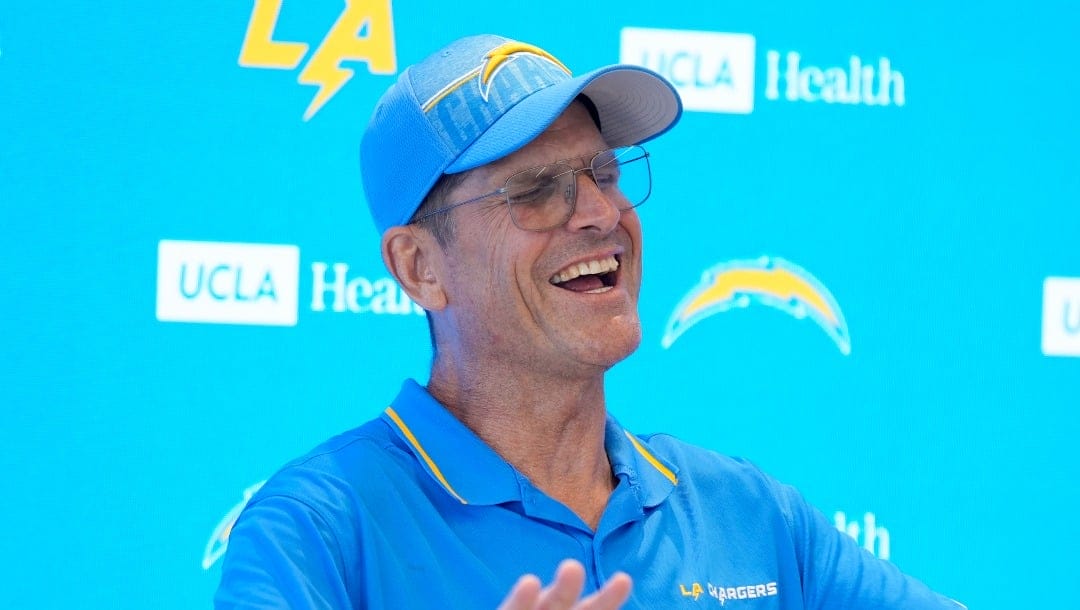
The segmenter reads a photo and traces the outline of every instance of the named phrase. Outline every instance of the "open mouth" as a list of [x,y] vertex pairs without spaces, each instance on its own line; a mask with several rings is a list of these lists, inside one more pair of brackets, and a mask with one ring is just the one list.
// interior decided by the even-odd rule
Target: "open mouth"
[[596,294],[608,291],[617,284],[619,263],[618,255],[610,255],[605,257],[573,264],[561,270],[550,278],[550,283],[561,288],[575,292]]

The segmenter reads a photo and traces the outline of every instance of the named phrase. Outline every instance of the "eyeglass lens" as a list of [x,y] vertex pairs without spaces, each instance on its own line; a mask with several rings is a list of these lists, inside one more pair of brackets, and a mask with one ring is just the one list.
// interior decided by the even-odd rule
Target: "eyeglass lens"
[[505,186],[512,219],[518,227],[527,230],[540,231],[554,228],[566,222],[573,213],[577,194],[576,173],[587,172],[603,195],[621,210],[629,209],[641,204],[648,198],[651,190],[651,180],[648,156],[641,146],[627,146],[597,153],[591,161],[589,167],[577,170],[565,163],[556,163],[525,170],[511,176]]

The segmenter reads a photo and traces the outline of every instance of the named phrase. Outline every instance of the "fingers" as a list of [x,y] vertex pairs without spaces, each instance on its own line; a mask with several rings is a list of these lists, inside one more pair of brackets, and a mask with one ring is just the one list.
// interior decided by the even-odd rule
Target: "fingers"
[[564,610],[573,608],[580,598],[585,580],[585,571],[580,562],[573,560],[563,560],[557,568],[554,582],[541,592],[539,602],[536,606],[537,610]]
[[585,581],[585,570],[581,563],[574,560],[564,560],[559,566],[556,572],[554,582],[546,588],[541,589],[541,582],[533,575],[521,576],[498,610],[617,610],[625,603],[629,596],[632,585],[630,577],[624,573],[617,573],[599,590],[582,599],[581,595]]
[[541,590],[541,584],[539,580],[535,575],[527,574],[519,578],[504,601],[497,610],[533,610],[537,605]]
[[578,606],[574,606],[574,610],[614,610],[620,608],[628,600],[632,586],[632,580],[627,574],[620,572],[612,576],[602,588],[584,599]]

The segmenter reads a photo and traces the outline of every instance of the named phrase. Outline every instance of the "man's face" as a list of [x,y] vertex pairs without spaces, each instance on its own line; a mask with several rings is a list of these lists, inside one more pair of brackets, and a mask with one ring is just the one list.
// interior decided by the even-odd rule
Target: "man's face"
[[[450,325],[441,339],[450,350],[481,366],[494,363],[498,369],[525,367],[538,373],[572,377],[594,375],[629,355],[641,341],[637,304],[641,274],[641,227],[635,210],[621,211],[601,193],[586,171],[577,175],[577,199],[574,213],[565,225],[543,233],[527,231],[515,227],[504,199],[499,197],[454,209],[455,235],[443,253]],[[608,147],[582,104],[574,103],[537,139],[511,155],[470,172],[462,184],[450,194],[449,201],[460,201],[502,188],[508,176],[525,169],[566,159],[576,169],[586,166],[595,153]],[[583,269],[582,264],[603,273],[588,273],[566,281]]]

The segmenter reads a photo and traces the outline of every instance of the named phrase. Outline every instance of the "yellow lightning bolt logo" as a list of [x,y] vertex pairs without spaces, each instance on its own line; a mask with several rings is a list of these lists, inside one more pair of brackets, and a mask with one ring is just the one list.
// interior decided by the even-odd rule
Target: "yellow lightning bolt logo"
[[810,318],[830,336],[844,355],[850,354],[850,341],[847,324],[837,303],[826,287],[805,270],[783,259],[764,257],[754,260],[732,261],[720,264],[705,272],[700,283],[683,299],[669,320],[662,344],[666,348],[693,325],[714,314],[737,308],[745,308],[756,303],[778,309],[799,319]]
[[[393,74],[397,69],[391,8],[389,0],[346,0],[343,10],[298,76],[298,83],[317,86],[318,90],[302,116],[305,121],[310,120],[354,75],[354,70],[340,66],[343,61],[365,61],[371,74]],[[280,69],[294,69],[302,60],[308,49],[308,44],[274,40],[273,36],[283,0],[255,0],[254,5],[239,57],[239,65],[246,67]]]
[[570,71],[562,62],[546,51],[530,44],[518,42],[506,42],[486,53],[484,62],[480,67],[478,83],[482,98],[487,101],[492,81],[499,70],[518,53],[527,53],[540,57],[553,63],[569,75]]
[[552,63],[569,75],[570,71],[565,65],[549,53],[533,45],[519,42],[506,42],[487,52],[481,65],[473,68],[469,71],[455,79],[436,93],[422,105],[422,111],[427,112],[437,105],[440,101],[477,76],[477,85],[482,99],[487,102],[493,80],[498,71],[519,54],[529,54],[539,57]]
[[[389,2],[357,0],[346,0],[346,7],[298,77],[300,84],[315,85],[320,87],[304,114],[304,121],[309,120],[354,74],[354,70],[340,67],[340,63],[346,60],[367,62],[370,72],[374,74],[393,74],[396,70],[396,61],[393,51],[393,29]],[[358,36],[363,28],[367,30],[365,37]]]

